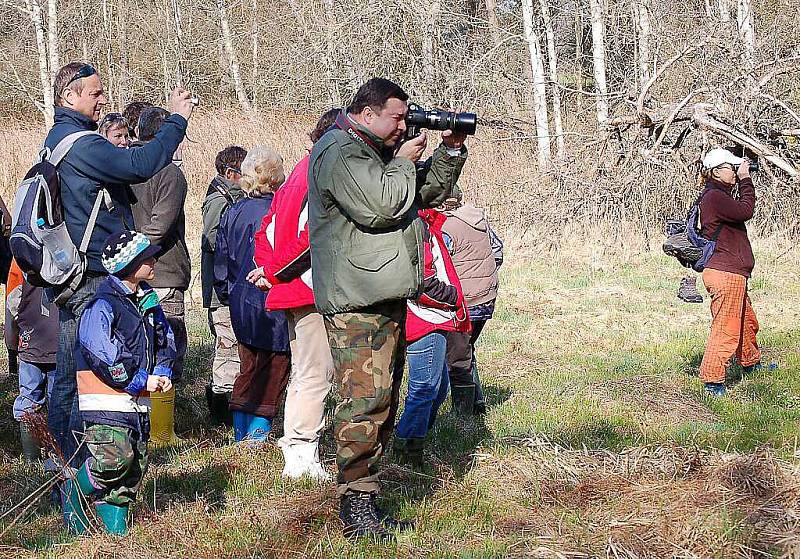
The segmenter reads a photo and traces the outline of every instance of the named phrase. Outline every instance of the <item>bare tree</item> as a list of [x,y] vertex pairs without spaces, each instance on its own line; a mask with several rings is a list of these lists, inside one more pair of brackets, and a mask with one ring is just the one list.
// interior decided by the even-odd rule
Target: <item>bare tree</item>
[[48,42],[49,68],[52,77],[60,66],[59,46],[58,35],[58,15],[57,0],[48,0],[48,15],[47,20]]
[[258,0],[252,0],[251,7],[251,53],[252,57],[251,72],[251,100],[253,108],[257,108],[258,102],[257,88],[258,84],[259,58],[259,21]]
[[533,75],[533,96],[538,152],[538,161],[540,170],[548,170],[551,164],[550,136],[549,131],[546,89],[546,81],[543,63],[543,59],[539,39],[534,28],[533,17],[533,0],[522,0],[524,32],[528,47]]
[[47,44],[45,38],[45,28],[41,6],[38,0],[26,0],[26,7],[34,27],[37,48],[39,76],[42,94],[42,105],[38,108],[44,116],[47,127],[52,127],[54,120],[54,95],[47,48]]
[[552,114],[556,145],[557,160],[563,160],[565,156],[565,147],[563,125],[561,109],[561,86],[558,75],[558,62],[555,41],[555,35],[549,7],[548,0],[540,0],[540,5],[546,36],[552,101]]
[[609,115],[608,94],[606,76],[605,22],[603,0],[589,0],[592,32],[592,56],[595,85],[597,122],[602,125],[608,121]]
[[217,0],[217,6],[219,14],[219,21],[223,40],[223,44],[227,58],[229,69],[238,101],[242,109],[247,112],[251,112],[252,108],[246,94],[241,78],[238,60],[234,46],[227,13],[227,9],[225,5],[225,0]]
[[[744,66],[748,72],[752,71],[755,64],[755,36],[751,0],[737,0],[737,24],[743,48],[742,59]],[[752,75],[748,78],[752,80]]]
[[639,84],[643,85],[647,83],[650,77],[650,70],[652,61],[651,46],[651,29],[649,5],[648,0],[635,0],[634,12],[636,24],[638,54]]
[[434,89],[436,82],[436,46],[439,16],[441,8],[440,0],[433,0],[428,4],[427,11],[423,19],[422,42],[423,78],[426,85],[425,91],[429,98],[429,101],[433,100]]

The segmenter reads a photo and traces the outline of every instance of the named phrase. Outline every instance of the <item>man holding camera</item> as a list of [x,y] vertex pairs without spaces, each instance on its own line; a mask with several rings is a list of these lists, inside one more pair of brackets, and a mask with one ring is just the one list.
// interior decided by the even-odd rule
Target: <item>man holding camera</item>
[[323,314],[341,399],[335,413],[334,434],[337,441],[338,489],[341,499],[340,517],[347,537],[372,536],[383,541],[395,538],[388,529],[407,529],[412,524],[391,518],[376,506],[375,498],[379,490],[378,463],[394,427],[405,358],[405,326],[406,300],[419,296],[423,276],[422,227],[417,211],[422,207],[434,207],[445,201],[457,181],[466,158],[465,135],[444,131],[442,144],[434,152],[428,166],[418,172],[416,166],[427,146],[426,132],[404,142],[408,95],[397,85],[385,79],[372,78],[359,89],[346,114],[341,114],[332,128],[314,145],[309,166],[309,223],[316,307]]

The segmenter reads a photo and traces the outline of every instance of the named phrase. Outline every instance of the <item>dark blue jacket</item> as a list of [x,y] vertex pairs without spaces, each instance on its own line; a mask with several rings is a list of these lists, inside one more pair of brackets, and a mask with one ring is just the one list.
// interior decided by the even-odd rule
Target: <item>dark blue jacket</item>
[[230,307],[232,326],[238,341],[265,350],[280,352],[289,352],[288,328],[284,313],[279,311],[269,312],[265,310],[266,294],[246,280],[246,275],[256,267],[254,261],[254,239],[272,202],[273,194],[258,198],[246,198],[235,203],[222,217],[216,239],[214,267],[214,287],[221,303]]
[[[102,186],[108,189],[112,197],[114,208],[113,213],[102,207],[87,250],[88,269],[95,272],[106,273],[100,259],[104,241],[113,233],[135,228],[128,193],[128,184],[145,182],[171,162],[173,154],[185,135],[187,122],[181,115],[173,114],[164,123],[153,140],[146,145],[135,149],[117,148],[101,135],[91,135],[80,138],[73,146],[59,167],[62,201],[68,230],[73,243],[79,247],[95,200]],[[97,124],[82,114],[64,107],[55,107],[55,123],[45,139],[45,146],[52,149],[65,137],[72,133],[87,130],[96,130]]]
[[[156,305],[142,314],[139,309],[137,294],[130,291],[127,286],[114,276],[108,276],[104,281],[80,318],[75,354],[78,376],[80,410],[84,421],[127,426],[139,431],[137,405],[144,407],[150,403],[139,401],[139,397],[146,387],[147,377],[152,374],[171,378],[176,352],[174,335],[160,306]],[[82,382],[81,375],[90,370],[103,384],[115,390],[117,394],[108,394],[108,390],[97,390],[97,382]],[[141,283],[139,295],[152,289],[147,284]]]

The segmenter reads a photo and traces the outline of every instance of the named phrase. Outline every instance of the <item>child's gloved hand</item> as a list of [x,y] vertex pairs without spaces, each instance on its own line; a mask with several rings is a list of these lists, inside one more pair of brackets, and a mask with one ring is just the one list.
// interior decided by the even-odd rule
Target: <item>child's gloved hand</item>
[[160,390],[163,392],[167,392],[172,388],[172,384],[171,380],[167,377],[163,376],[159,376],[158,379],[160,379]]
[[147,376],[146,389],[149,392],[156,392],[161,390],[161,379],[165,377],[162,377],[151,375]]

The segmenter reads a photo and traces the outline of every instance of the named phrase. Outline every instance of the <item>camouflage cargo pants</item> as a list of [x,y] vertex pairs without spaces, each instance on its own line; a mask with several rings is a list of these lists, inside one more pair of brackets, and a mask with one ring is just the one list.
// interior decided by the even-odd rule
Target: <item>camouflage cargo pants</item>
[[115,505],[127,505],[132,504],[140,487],[148,465],[147,442],[139,434],[129,428],[99,424],[87,424],[85,431],[85,442],[90,455],[87,461],[92,480],[99,489],[102,500]]
[[359,311],[325,316],[324,320],[333,359],[336,380],[341,400],[336,409],[334,419],[334,436],[337,442],[338,492],[342,495],[350,491],[375,492],[379,490],[378,463],[386,447],[393,428],[398,406],[405,359],[405,324],[406,302],[402,300],[373,306]]

